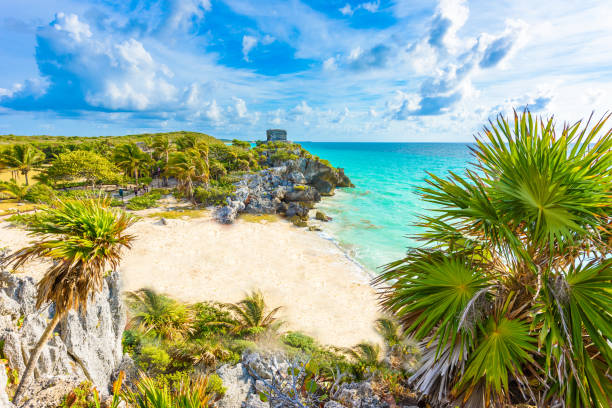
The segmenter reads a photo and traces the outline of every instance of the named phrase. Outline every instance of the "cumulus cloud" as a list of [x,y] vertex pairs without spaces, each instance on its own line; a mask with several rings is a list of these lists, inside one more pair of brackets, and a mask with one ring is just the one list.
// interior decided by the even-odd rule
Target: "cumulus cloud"
[[358,5],[353,8],[348,2],[341,8],[339,10],[342,15],[349,16],[353,15],[357,11],[361,9],[365,10],[371,13],[377,12],[380,6],[380,0],[375,1],[362,3]]
[[335,57],[330,57],[323,62],[323,69],[328,71],[332,71],[336,69],[337,69],[337,65]]
[[243,99],[235,97],[234,96],[235,104],[235,110],[239,118],[243,118],[247,116],[248,109],[247,108],[246,103]]
[[214,100],[210,103],[209,103],[208,107],[205,113],[205,116],[212,121],[217,123],[222,121],[223,120],[222,111],[215,100]]
[[456,33],[465,23],[469,15],[469,10],[464,0],[441,0],[432,21],[428,34],[424,39],[412,45],[409,51],[414,58],[413,65],[417,71],[427,75],[420,85],[416,94],[400,103],[391,103],[387,116],[397,120],[404,120],[412,116],[428,116],[448,113],[451,108],[467,96],[475,93],[471,80],[472,76],[480,70],[490,69],[500,65],[525,43],[527,24],[519,20],[507,20],[505,30],[499,34],[482,33],[476,38],[459,38]]
[[461,46],[461,41],[457,36],[457,32],[465,23],[469,16],[469,9],[465,0],[441,0],[438,6],[436,14],[434,17],[427,42],[432,46],[447,51],[454,51]]
[[141,42],[133,38],[122,40],[104,36],[97,37],[92,31],[90,26],[74,14],[58,13],[50,25],[39,30],[37,36],[36,60],[42,80],[48,83],[43,95],[37,94],[33,86],[37,81],[33,80],[2,103],[14,109],[54,109],[58,110],[85,109],[138,111],[159,109],[163,105],[176,101],[177,88],[168,81],[172,74],[165,65],[157,63]]
[[170,12],[167,18],[166,23],[163,27],[174,30],[178,28],[187,29],[192,23],[194,19],[200,19],[204,17],[204,13],[211,10],[211,4],[210,0],[172,0],[167,1]]
[[540,113],[547,112],[550,105],[554,99],[554,92],[550,89],[541,88],[534,93],[527,94],[519,97],[507,99],[503,103],[493,106],[489,111],[487,116],[490,117],[500,114],[509,115],[513,110],[520,111],[527,109],[531,112],[536,113]]
[[243,59],[248,62],[249,62],[249,54],[252,49],[257,45],[258,41],[256,37],[248,35],[244,35],[242,41],[242,47]]
[[479,65],[482,68],[490,68],[498,65],[511,56],[512,53],[523,46],[526,40],[527,26],[525,22],[518,20],[507,20],[505,30],[499,37],[493,37],[485,35],[478,40],[481,45],[485,47]]

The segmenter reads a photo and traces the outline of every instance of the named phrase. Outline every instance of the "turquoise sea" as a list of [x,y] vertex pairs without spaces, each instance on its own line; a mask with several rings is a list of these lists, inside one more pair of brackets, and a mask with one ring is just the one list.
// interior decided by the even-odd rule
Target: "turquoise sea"
[[421,214],[431,207],[428,203],[422,202],[416,192],[414,187],[425,185],[426,171],[442,177],[450,170],[462,173],[472,158],[467,144],[451,143],[335,143],[301,142],[302,146],[313,154],[330,161],[334,166],[343,168],[356,187],[351,189],[338,189],[333,197],[326,198],[317,206],[334,219],[322,226],[324,233],[332,238],[354,259],[371,272],[376,273],[382,265],[402,257],[407,248],[416,244],[408,237],[417,231],[411,224],[415,222],[417,214]]

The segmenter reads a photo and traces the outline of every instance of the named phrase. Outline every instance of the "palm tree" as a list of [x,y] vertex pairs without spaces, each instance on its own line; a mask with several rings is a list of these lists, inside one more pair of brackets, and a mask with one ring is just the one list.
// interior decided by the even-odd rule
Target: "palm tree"
[[[153,141],[152,146],[156,154],[158,159],[161,158],[164,160],[165,168],[168,168],[169,157],[170,153],[175,150],[175,146],[172,142],[167,135],[157,135]],[[164,185],[167,185],[167,180],[164,176]]]
[[178,189],[189,198],[193,200],[193,190],[194,182],[201,181],[208,181],[208,167],[207,163],[196,149],[189,149],[185,152],[175,152],[170,155],[169,161],[167,169],[167,173],[176,177],[179,183]]
[[29,192],[30,188],[26,186],[22,186],[16,183],[14,179],[9,182],[0,182],[0,193],[4,193],[18,200],[19,201],[23,201]]
[[183,339],[193,331],[193,315],[190,309],[186,306],[164,295],[156,293],[153,289],[145,288],[135,292],[131,292],[127,294],[128,303],[132,311],[132,316],[130,322],[131,325],[135,325],[139,330],[146,334],[152,334],[156,337],[166,340],[170,340],[174,341]]
[[40,238],[37,242],[14,253],[8,259],[17,268],[30,260],[42,258],[54,262],[36,286],[38,291],[36,305],[37,309],[51,302],[55,303],[55,313],[29,357],[27,365],[15,394],[14,401],[18,402],[23,390],[27,388],[28,382],[43,348],[59,321],[72,309],[86,308],[89,297],[101,289],[109,266],[114,271],[120,262],[120,253],[122,248],[130,248],[133,236],[125,233],[127,228],[136,220],[124,212],[118,213],[110,209],[110,201],[100,198],[72,201],[58,201],[55,207],[45,207],[27,227],[31,235]]
[[218,341],[214,340],[198,339],[187,342],[174,344],[168,352],[174,361],[187,363],[191,366],[199,367],[203,369],[214,369],[219,361],[222,361],[230,357],[231,352]]
[[382,306],[401,322],[406,332],[424,344],[423,365],[410,379],[416,391],[455,405],[475,407],[524,402],[542,406],[569,406],[610,407],[612,390],[609,374],[612,357],[612,265],[610,240],[612,204],[612,130],[601,132],[609,115],[592,126],[580,124],[567,125],[557,134],[553,120],[538,120],[526,111],[519,116],[515,112],[513,125],[501,116],[478,137],[473,152],[477,164],[463,176],[452,173],[445,179],[429,174],[428,186],[420,189],[423,199],[435,205],[434,214],[422,217],[420,239],[424,246],[410,251],[405,258],[390,264],[375,282],[381,286]]
[[126,174],[126,175],[134,177],[137,185],[141,171],[145,169],[150,160],[149,156],[145,153],[134,143],[128,143],[117,146],[114,150],[113,155],[113,159],[117,166],[123,170]]
[[349,357],[353,359],[356,369],[358,379],[365,379],[383,368],[384,368],[384,354],[380,345],[375,343],[363,342],[351,348],[347,348],[343,350]]
[[25,185],[29,186],[29,180],[28,175],[30,171],[45,160],[45,153],[29,144],[17,144],[11,149],[1,154],[0,159],[4,164],[25,176]]
[[240,334],[250,334],[257,335],[266,330],[276,330],[284,323],[275,317],[281,307],[277,307],[268,312],[266,304],[262,293],[258,291],[254,291],[238,303],[225,305],[233,315],[234,321],[228,324],[227,322],[214,322],[210,324],[216,324],[229,325],[233,333]]

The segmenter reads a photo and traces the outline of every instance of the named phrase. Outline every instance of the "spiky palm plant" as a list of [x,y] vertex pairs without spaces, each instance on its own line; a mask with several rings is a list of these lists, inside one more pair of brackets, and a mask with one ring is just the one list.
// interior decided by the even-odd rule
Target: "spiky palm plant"
[[29,182],[28,174],[45,160],[45,153],[30,144],[19,144],[14,146],[0,155],[0,159],[7,167],[11,168],[20,173],[25,177],[25,185],[28,186]]
[[416,390],[434,399],[471,407],[498,406],[515,402],[528,402],[539,406],[610,407],[612,391],[610,376],[612,329],[612,261],[610,257],[610,233],[612,206],[612,131],[603,131],[608,116],[591,126],[580,122],[556,131],[553,119],[539,120],[526,113],[514,116],[514,125],[501,116],[478,137],[473,153],[477,163],[462,176],[453,173],[446,179],[429,174],[428,186],[420,189],[423,199],[435,205],[432,215],[424,216],[419,224],[424,231],[418,235],[424,246],[410,251],[406,258],[390,264],[375,282],[381,286],[382,306],[402,323],[405,331],[424,343],[423,365],[410,380]]
[[42,350],[58,322],[72,309],[77,310],[86,308],[88,299],[102,288],[107,269],[115,270],[120,262],[122,248],[129,248],[134,237],[125,232],[135,219],[123,212],[119,213],[109,208],[110,201],[99,198],[69,201],[57,201],[53,207],[43,208],[27,227],[31,235],[40,239],[36,242],[10,255],[9,260],[16,268],[33,259],[48,259],[52,264],[37,285],[37,298],[36,305],[38,309],[51,302],[55,304],[55,313],[35,347],[30,353],[26,367],[14,397],[14,401],[18,401],[27,385]]
[[169,390],[167,386],[161,385],[152,378],[143,375],[132,389],[126,389],[120,393],[122,400],[126,402],[128,407],[139,408],[204,408],[213,407],[216,395],[208,389],[208,377],[197,376],[181,382],[179,388],[175,391]]
[[127,300],[131,310],[131,314],[130,325],[136,326],[139,330],[146,334],[151,334],[158,339],[175,341],[182,340],[190,334],[193,330],[193,313],[188,307],[175,300],[148,288],[127,293]]
[[128,144],[123,144],[116,147],[113,152],[113,160],[117,166],[122,169],[125,173],[127,175],[135,178],[136,184],[138,184],[141,172],[145,170],[150,161],[150,157],[140,149],[140,147],[134,143],[126,143]]
[[238,334],[257,335],[267,330],[276,330],[284,323],[278,320],[276,316],[281,307],[277,307],[268,312],[267,307],[263,295],[260,291],[254,291],[238,303],[225,305],[232,314],[234,321],[230,323],[224,322],[212,322],[211,325],[218,324],[230,326],[232,332]]
[[20,185],[13,179],[9,182],[0,182],[0,193],[5,194],[20,201],[23,201],[27,195],[28,191],[29,191],[29,187],[24,185],[24,186]]
[[230,358],[231,352],[217,340],[195,339],[190,341],[176,344],[170,348],[169,353],[174,361],[181,362],[206,370],[215,369],[218,362]]
[[385,355],[382,348],[379,344],[367,342],[362,342],[351,348],[347,348],[343,350],[345,354],[349,356],[354,362],[358,379],[366,379],[381,369],[385,366],[384,361]]

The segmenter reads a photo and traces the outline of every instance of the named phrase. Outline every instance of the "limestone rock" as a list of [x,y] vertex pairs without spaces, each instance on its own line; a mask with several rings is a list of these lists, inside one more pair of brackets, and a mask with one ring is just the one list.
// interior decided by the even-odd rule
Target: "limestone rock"
[[[112,273],[105,280],[102,290],[89,301],[87,309],[82,314],[72,310],[58,325],[52,337],[45,345],[37,362],[33,377],[33,388],[45,383],[50,387],[57,387],[49,383],[52,379],[61,379],[78,383],[90,380],[103,397],[107,395],[111,384],[111,376],[123,359],[121,339],[126,322],[126,311],[120,296],[121,289],[118,273]],[[2,351],[8,361],[9,366],[22,374],[29,355],[55,312],[53,305],[48,305],[39,310],[34,310],[36,294],[35,282],[30,278],[3,272],[0,276],[5,285],[0,291],[1,309],[9,312],[0,322],[0,339],[4,344]],[[29,390],[25,396],[30,396]]]
[[[242,407],[244,402],[245,404],[255,392],[254,385],[254,380],[249,374],[246,368],[242,363],[239,363],[234,366],[224,365],[217,370],[217,374],[222,379],[224,387],[227,389],[223,398],[216,403],[219,408],[233,408]],[[256,399],[259,400],[259,396],[255,395]]]
[[82,382],[78,378],[66,376],[57,376],[43,379],[35,384],[26,392],[22,401],[19,405],[19,408],[55,408],[60,406],[64,396],[68,394]]
[[321,211],[317,211],[315,215],[315,218],[318,220],[322,221],[327,222],[331,220],[331,218]]
[[288,206],[286,212],[286,217],[290,218],[294,216],[303,217],[307,217],[309,212],[309,209],[302,205],[302,204],[294,202],[290,202]]
[[12,408],[14,407],[9,400],[6,388],[8,380],[6,375],[6,371],[4,363],[0,363],[0,408]]
[[317,202],[321,200],[321,195],[316,189],[311,187],[306,188],[301,190],[293,190],[286,193],[285,197],[285,201],[292,202]]
[[343,406],[349,408],[389,408],[389,404],[381,400],[374,392],[370,383],[366,381],[366,382],[343,384],[340,389],[336,394],[335,401],[340,403]]
[[346,408],[345,406],[336,401],[329,401],[325,403],[324,408]]

